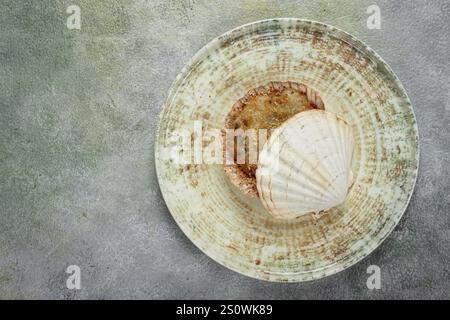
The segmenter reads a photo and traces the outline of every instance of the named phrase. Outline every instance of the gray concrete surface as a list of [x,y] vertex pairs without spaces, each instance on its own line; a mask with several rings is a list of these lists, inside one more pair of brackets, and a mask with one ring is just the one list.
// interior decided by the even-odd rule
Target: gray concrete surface
[[[192,1],[122,1],[62,0],[32,1],[2,0],[0,7],[0,298],[94,299],[99,298],[244,298],[272,299],[333,298],[450,298],[450,174],[449,170],[450,80],[450,4],[449,0],[429,1],[333,1],[329,0],[311,1]],[[411,98],[419,125],[421,144],[420,172],[414,195],[403,219],[391,236],[371,255],[346,271],[321,280],[300,284],[275,284],[254,280],[225,269],[200,252],[182,233],[171,218],[159,191],[153,160],[154,135],[159,113],[171,82],[191,56],[211,39],[234,27],[259,19],[288,16],[312,19],[332,24],[353,34],[371,46],[388,62],[401,80]],[[380,265],[382,272],[382,290],[370,291],[366,288],[366,269],[371,264]],[[68,290],[65,285],[67,265],[79,265],[82,273],[82,290]],[[81,6],[82,30],[68,30],[65,25],[69,3]],[[375,2],[381,9],[382,30],[366,29],[367,6]]]

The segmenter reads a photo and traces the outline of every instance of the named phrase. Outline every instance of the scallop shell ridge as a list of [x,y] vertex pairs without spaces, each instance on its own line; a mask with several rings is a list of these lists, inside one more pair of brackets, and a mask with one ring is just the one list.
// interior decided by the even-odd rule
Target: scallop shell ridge
[[340,117],[330,112],[314,110],[300,113],[290,119],[274,131],[269,140],[263,148],[259,157],[258,169],[256,173],[258,191],[263,205],[275,216],[281,218],[294,218],[307,213],[318,212],[329,209],[344,202],[351,182],[351,166],[354,143],[351,127]]

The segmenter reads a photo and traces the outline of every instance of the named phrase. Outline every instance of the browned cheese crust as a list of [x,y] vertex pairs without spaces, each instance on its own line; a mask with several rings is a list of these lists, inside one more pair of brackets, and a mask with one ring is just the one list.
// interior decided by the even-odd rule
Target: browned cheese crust
[[[225,121],[225,129],[241,129],[243,130],[254,129],[257,133],[259,129],[266,129],[269,136],[271,131],[296,114],[303,111],[314,109],[324,109],[324,104],[318,93],[305,85],[289,81],[287,82],[271,82],[266,85],[258,87],[247,92],[247,94],[235,103],[228,114]],[[238,187],[244,194],[255,197],[259,197],[256,186],[256,175],[257,164],[250,163],[248,155],[249,145],[250,141],[247,140],[244,146],[245,150],[246,160],[244,164],[236,164],[237,147],[236,143],[230,145],[225,142],[226,148],[226,156],[234,160],[234,164],[224,166],[224,170],[229,177],[232,183]],[[260,150],[262,146],[259,145],[258,141],[254,141],[256,150]]]

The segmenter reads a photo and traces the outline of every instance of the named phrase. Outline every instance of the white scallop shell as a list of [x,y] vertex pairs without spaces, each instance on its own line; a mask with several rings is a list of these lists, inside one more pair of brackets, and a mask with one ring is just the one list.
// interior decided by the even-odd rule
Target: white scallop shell
[[275,130],[261,152],[256,174],[258,193],[263,204],[270,213],[279,218],[294,218],[309,213],[318,213],[341,204],[345,201],[351,182],[351,168],[354,140],[351,127],[340,117],[332,113],[320,110],[312,110],[299,113],[284,123]]

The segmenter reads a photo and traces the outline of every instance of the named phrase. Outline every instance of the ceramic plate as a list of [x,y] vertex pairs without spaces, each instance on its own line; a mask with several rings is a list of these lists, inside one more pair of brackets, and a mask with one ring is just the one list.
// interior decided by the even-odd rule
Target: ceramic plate
[[[271,281],[294,282],[313,280],[338,272],[354,264],[372,252],[393,230],[404,212],[413,191],[418,169],[418,135],[416,122],[410,102],[401,84],[387,64],[370,48],[350,35],[331,26],[316,22],[296,19],[277,19],[260,21],[236,28],[213,40],[198,52],[181,72],[173,84],[162,112],[155,145],[156,166],[160,187],[169,210],[184,233],[206,254],[226,267],[251,277]],[[277,220],[269,215],[258,200],[247,197],[232,185],[219,164],[181,164],[173,160],[176,133],[193,131],[196,126],[204,131],[223,128],[226,115],[234,103],[249,90],[270,81],[293,81],[306,84],[319,92],[328,111],[337,113],[352,126],[355,139],[355,148],[353,170],[355,181],[344,204],[334,208],[317,220],[310,215],[294,220]],[[204,146],[212,141],[205,138]]]

